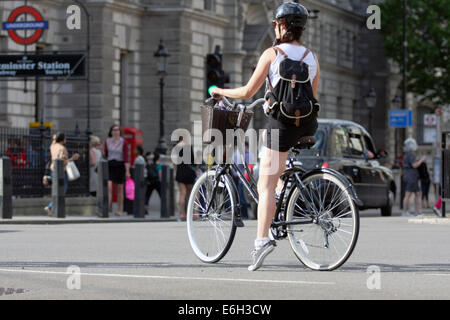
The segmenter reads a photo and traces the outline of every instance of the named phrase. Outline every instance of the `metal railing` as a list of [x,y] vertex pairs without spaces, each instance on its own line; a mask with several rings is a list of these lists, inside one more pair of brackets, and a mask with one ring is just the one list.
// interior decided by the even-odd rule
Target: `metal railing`
[[[12,189],[13,196],[25,198],[40,197],[51,194],[51,187],[43,187],[42,179],[46,171],[45,167],[50,158],[50,146],[52,141],[52,137],[55,132],[46,128],[0,128],[0,156],[5,156],[11,159],[12,178]],[[69,153],[69,157],[76,152],[80,154],[80,158],[76,163],[81,175],[78,180],[69,183],[68,196],[85,196],[89,194],[89,137],[83,134],[69,132],[65,132],[67,140],[66,146]]]

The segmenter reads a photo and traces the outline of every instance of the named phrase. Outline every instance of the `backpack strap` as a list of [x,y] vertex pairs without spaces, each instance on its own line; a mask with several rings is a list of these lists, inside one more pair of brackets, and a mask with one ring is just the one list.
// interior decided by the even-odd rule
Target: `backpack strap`
[[288,56],[281,48],[277,47],[272,47],[277,51],[286,59],[288,58]]
[[311,51],[308,49],[306,49],[305,53],[301,59],[300,62],[301,62],[308,56]]
[[[288,57],[288,55],[280,48],[275,46],[271,48],[275,49],[274,50],[276,54],[279,53],[285,58],[283,59],[287,59]],[[273,92],[274,89],[271,83],[269,75],[267,77],[270,91]]]

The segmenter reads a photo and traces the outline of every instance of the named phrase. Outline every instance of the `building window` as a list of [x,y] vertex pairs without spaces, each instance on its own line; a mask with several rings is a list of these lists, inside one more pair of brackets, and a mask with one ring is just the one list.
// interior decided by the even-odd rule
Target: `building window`
[[435,124],[431,120],[436,117],[434,114],[432,109],[428,107],[417,107],[417,141],[419,145],[431,145],[437,141],[437,128]]
[[213,11],[214,13],[215,9],[215,0],[204,0],[204,9],[208,11]]

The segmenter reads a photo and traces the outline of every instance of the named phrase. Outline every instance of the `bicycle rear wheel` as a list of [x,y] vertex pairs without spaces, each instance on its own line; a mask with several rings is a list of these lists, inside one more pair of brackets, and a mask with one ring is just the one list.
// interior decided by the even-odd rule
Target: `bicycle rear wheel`
[[303,182],[307,186],[303,193],[297,188],[292,192],[287,208],[287,222],[302,222],[308,221],[312,223],[293,225],[288,225],[287,230],[290,244],[296,256],[304,265],[313,270],[330,271],[340,267],[350,256],[356,244],[359,232],[359,212],[350,193],[340,179],[329,173],[317,173],[305,178]]
[[[226,174],[220,176],[215,192],[214,198],[212,200],[216,174],[216,170],[209,170],[199,177],[192,190],[189,200],[187,211],[187,225],[189,240],[192,248],[196,256],[202,261],[208,263],[214,263],[220,261],[228,251],[234,239],[236,228],[234,221],[235,209],[237,206],[237,200],[230,177]],[[207,210],[208,203],[211,203],[211,207]]]

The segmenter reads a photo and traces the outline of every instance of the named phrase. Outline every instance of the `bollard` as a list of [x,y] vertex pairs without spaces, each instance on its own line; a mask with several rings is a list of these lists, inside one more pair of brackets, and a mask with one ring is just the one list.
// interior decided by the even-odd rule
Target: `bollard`
[[169,171],[169,180],[168,199],[168,216],[175,216],[175,201],[174,196],[175,198],[174,183],[174,170],[173,166],[170,166]]
[[54,215],[56,213],[57,218],[66,218],[65,211],[65,194],[64,185],[65,179],[64,164],[64,160],[60,159],[53,160],[54,169],[53,167],[52,191],[52,198],[53,206],[52,211]]
[[11,159],[7,157],[1,158],[0,171],[0,202],[2,217],[2,219],[12,219],[12,182],[11,178],[12,172],[11,163]]
[[163,164],[162,167],[161,186],[161,218],[168,218],[167,211],[167,170],[168,166],[165,164]]
[[108,186],[109,172],[108,161],[103,159],[99,164],[97,168],[98,168],[98,172],[97,195],[97,215],[102,218],[109,218],[109,213]]
[[145,191],[146,185],[144,175],[144,164],[135,164],[134,171],[135,194],[135,197],[133,205],[133,212],[135,218],[145,218]]

